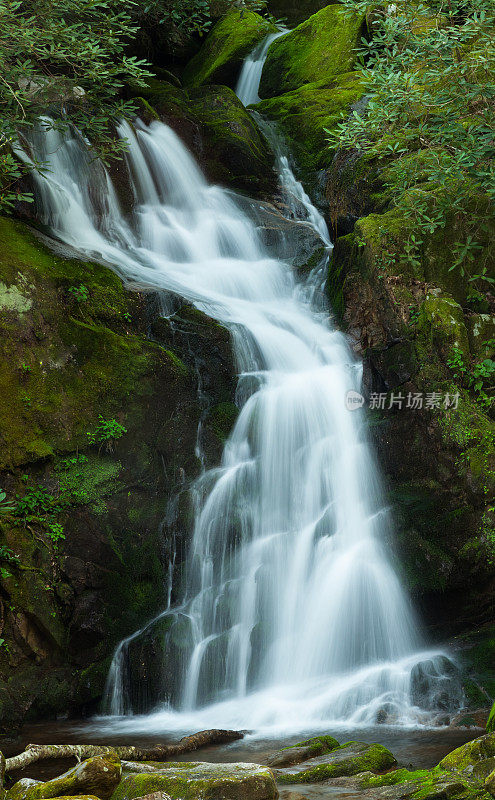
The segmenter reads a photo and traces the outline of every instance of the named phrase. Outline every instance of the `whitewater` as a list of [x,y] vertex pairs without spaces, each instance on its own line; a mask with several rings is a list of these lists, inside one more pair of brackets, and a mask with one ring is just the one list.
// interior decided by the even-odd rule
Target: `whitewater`
[[[179,599],[159,616],[170,621],[170,635],[179,624],[183,643],[175,667],[177,683],[167,694],[168,701],[146,715],[133,714],[123,679],[126,645],[141,633],[134,633],[116,651],[107,687],[108,717],[98,722],[100,731],[186,731],[217,727],[249,729],[265,734],[374,723],[381,718],[398,725],[430,724],[439,710],[458,707],[463,702],[445,653],[426,649],[414,612],[393,567],[388,547],[392,534],[378,470],[367,440],[365,411],[347,409],[346,394],[361,391],[362,367],[321,302],[321,281],[312,273],[306,283],[288,264],[270,257],[263,243],[262,233],[232,192],[209,184],[179,137],[162,122],[122,124],[118,134],[128,142],[127,161],[134,200],[132,214],[123,214],[109,176],[77,131],[60,133],[45,119],[17,151],[26,163],[43,162],[49,169],[36,174],[36,199],[40,216],[55,237],[77,249],[87,259],[96,257],[112,267],[131,288],[177,295],[220,322],[230,331],[242,392],[240,413],[223,451],[221,465],[201,475],[195,487],[197,511]],[[291,171],[288,156],[277,154],[279,178],[302,223],[317,231],[327,254],[330,243],[326,224]],[[243,99],[252,98],[261,71],[252,68]]]

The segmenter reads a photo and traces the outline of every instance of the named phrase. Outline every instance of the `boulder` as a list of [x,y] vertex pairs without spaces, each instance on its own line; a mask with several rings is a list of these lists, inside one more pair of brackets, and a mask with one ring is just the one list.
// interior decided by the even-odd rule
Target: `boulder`
[[329,144],[327,131],[331,131],[341,120],[343,114],[349,114],[353,105],[361,98],[363,91],[362,77],[356,72],[348,72],[338,76],[304,84],[300,87],[278,96],[261,101],[255,107],[261,114],[278,123],[291,145],[300,169],[318,169],[330,166],[334,152]]
[[315,737],[287,748],[284,748],[273,755],[267,760],[268,766],[275,768],[281,768],[293,766],[312,758],[329,753],[339,747],[338,741],[330,736]]
[[276,771],[277,782],[284,784],[315,783],[342,776],[352,776],[365,771],[376,773],[390,769],[396,765],[396,759],[388,749],[378,744],[369,744],[362,742],[349,742],[334,749],[330,753],[309,759],[302,764]]
[[[274,156],[270,146],[254,120],[230,88],[218,85],[192,89],[187,92],[165,81],[149,79],[147,87],[128,87],[127,92],[141,106],[140,115],[147,124],[159,118],[172,128],[191,151],[207,177],[211,182],[238,189],[255,196],[272,196],[277,189],[277,178],[274,168]],[[121,201],[126,202],[125,195],[129,195],[125,180],[117,179],[117,190],[122,187],[124,196]],[[116,178],[115,169],[112,166],[112,177]]]
[[[118,786],[112,796],[112,800],[131,800],[155,793],[164,792],[174,800],[276,800],[278,793],[273,774],[270,769],[254,764],[237,763],[223,764],[214,764],[199,762],[167,762],[166,766],[159,764],[143,765],[149,770],[138,773],[127,774]],[[131,765],[132,770],[139,765]]]
[[270,47],[263,70],[259,93],[261,98],[265,99],[298,89],[303,85],[324,80],[329,81],[353,69],[356,59],[356,49],[360,41],[365,18],[362,12],[349,13],[340,4],[327,6],[304,22],[288,34],[274,41]]
[[288,262],[298,271],[304,273],[316,266],[326,256],[326,251],[321,239],[314,229],[305,223],[287,218],[284,214],[287,209],[246,197],[236,196],[235,201],[254,221],[264,245],[273,258]]
[[439,767],[448,771],[454,771],[467,770],[470,772],[482,762],[495,757],[495,733],[488,733],[461,746],[450,753],[439,763]]
[[120,781],[122,773],[122,768],[120,760],[116,755],[106,754],[90,758],[80,763],[62,775],[47,782],[28,782],[29,779],[23,779],[14,785],[7,795],[8,800],[42,800],[53,798],[85,795],[94,796],[102,800],[109,800]]
[[225,15],[214,27],[205,40],[199,52],[193,57],[184,70],[183,81],[186,86],[199,86],[203,84],[225,84],[233,88],[236,84],[243,61],[259,41],[263,39],[267,34],[276,30],[275,26],[259,15],[251,11],[234,9]]

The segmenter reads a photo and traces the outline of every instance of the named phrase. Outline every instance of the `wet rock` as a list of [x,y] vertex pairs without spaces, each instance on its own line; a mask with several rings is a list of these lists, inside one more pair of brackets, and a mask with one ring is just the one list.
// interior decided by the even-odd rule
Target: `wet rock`
[[369,744],[361,742],[350,742],[333,750],[328,754],[310,759],[300,766],[276,771],[277,781],[282,784],[314,783],[342,776],[351,776],[367,770],[374,772],[381,772],[391,768],[397,763],[395,758],[389,750],[378,744]]
[[333,153],[328,141],[328,131],[332,131],[341,120],[343,114],[348,114],[363,93],[363,81],[357,72],[347,72],[334,77],[319,79],[277,96],[266,99],[254,106],[261,114],[278,123],[290,144],[300,170],[303,174],[309,170],[327,168],[331,164]]
[[324,257],[326,252],[321,239],[314,229],[309,225],[284,217],[284,212],[289,213],[288,209],[259,201],[246,197],[236,196],[235,201],[251,218],[255,223],[265,248],[274,259],[280,259],[290,263],[296,270],[305,271],[314,267]]
[[445,770],[462,770],[467,769],[471,770],[481,762],[489,758],[495,757],[495,733],[490,733],[469,742],[456,749],[450,753],[439,763],[439,767]]
[[45,798],[53,798],[84,795],[95,796],[102,800],[109,800],[120,781],[122,773],[121,763],[119,757],[109,754],[89,758],[80,763],[62,775],[52,780],[45,782],[27,782],[28,779],[23,779],[14,785],[7,795],[8,800],[45,800]]
[[281,768],[293,766],[309,759],[329,753],[339,747],[338,741],[330,736],[315,737],[287,748],[282,749],[267,759],[267,765],[274,768]]
[[174,800],[276,800],[278,793],[273,774],[270,769],[253,764],[236,763],[226,764],[212,764],[200,762],[177,762],[164,765],[149,765],[155,767],[154,771],[126,775],[112,795],[112,800],[134,800],[143,796],[162,792],[167,794]]
[[[127,95],[143,106],[139,116],[148,124],[159,118],[172,128],[195,156],[202,170],[211,182],[240,190],[255,196],[271,197],[277,189],[277,178],[274,168],[274,156],[270,146],[251,115],[244,107],[230,87],[217,85],[193,88],[186,92],[166,81],[150,79],[145,87],[127,86]],[[120,198],[126,194],[124,181],[121,176],[116,183]],[[126,209],[129,205],[129,190],[122,201]],[[112,170],[112,178],[117,177]]]
[[325,80],[330,80],[353,69],[356,58],[356,48],[359,42],[364,21],[364,13],[348,14],[337,4],[328,6],[312,16],[285,36],[278,39],[271,45],[263,70],[259,93],[261,98],[265,99],[298,89],[303,85]]

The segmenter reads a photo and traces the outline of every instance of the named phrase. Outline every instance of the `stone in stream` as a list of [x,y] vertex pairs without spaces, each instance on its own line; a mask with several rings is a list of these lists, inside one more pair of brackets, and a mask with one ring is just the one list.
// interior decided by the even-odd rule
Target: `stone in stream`
[[383,772],[397,765],[395,758],[389,750],[381,745],[361,742],[348,742],[326,754],[309,759],[302,764],[285,769],[276,770],[275,774],[278,782],[284,784],[315,783],[342,776],[351,776],[366,771],[377,772]]
[[[269,768],[254,764],[240,763],[170,762],[163,764],[154,762],[149,764],[125,763],[125,776],[112,795],[112,800],[132,800],[160,792],[167,794],[174,800],[276,800],[278,793],[273,774]],[[134,771],[141,768],[140,772]]]
[[281,768],[293,766],[318,756],[322,756],[331,752],[340,746],[338,741],[334,738],[330,736],[315,737],[292,746],[284,748],[271,756],[266,762],[268,766],[275,768]]
[[47,782],[39,782],[24,778],[17,782],[7,793],[5,800],[41,800],[72,796],[95,796],[101,800],[108,800],[121,780],[122,768],[120,760],[116,755],[106,754],[90,758],[80,763],[62,775]]

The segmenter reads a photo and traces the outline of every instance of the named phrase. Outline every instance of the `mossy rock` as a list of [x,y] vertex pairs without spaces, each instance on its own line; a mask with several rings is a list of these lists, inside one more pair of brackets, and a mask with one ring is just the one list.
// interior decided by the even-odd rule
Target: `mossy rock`
[[274,168],[274,156],[271,147],[251,116],[246,110],[233,91],[226,86],[214,86],[190,91],[188,111],[200,127],[203,152],[199,159],[201,165],[205,164],[205,171],[211,181],[224,185],[236,187],[252,195],[273,196],[277,186],[277,178]]
[[298,89],[303,85],[323,81],[330,81],[340,75],[352,70],[356,61],[356,50],[362,34],[365,16],[362,12],[350,13],[337,4],[327,6],[304,22],[288,34],[274,41],[269,49],[262,75],[259,92],[261,98],[265,99]]
[[461,771],[467,769],[473,769],[481,762],[495,757],[495,733],[490,732],[461,746],[450,753],[438,763],[440,768],[447,771]]
[[308,83],[294,90],[260,102],[255,107],[262,115],[277,122],[292,145],[296,154],[299,168],[303,170],[318,169],[329,166],[333,156],[326,131],[331,131],[341,120],[343,114],[348,114],[353,104],[359,100],[363,92],[363,84],[360,75],[355,72],[350,72],[331,79],[326,79]]
[[340,747],[339,743],[334,737],[327,735],[315,737],[283,749],[272,755],[267,762],[270,767],[275,768],[289,767],[300,763],[312,758],[330,753]]
[[[157,591],[173,541],[181,548],[191,524],[185,489],[202,468],[196,453],[198,423],[203,413],[198,401],[197,376],[200,363],[202,386],[212,408],[234,401],[235,381],[228,332],[201,312],[194,311],[194,329],[173,330],[167,321],[149,338],[150,320],[159,312],[155,295],[126,291],[119,277],[107,267],[62,256],[55,243],[10,219],[0,218],[0,281],[5,287],[0,324],[0,462],[2,487],[14,504],[35,495],[55,498],[48,511],[37,507],[32,514],[3,514],[0,520],[0,544],[14,559],[2,561],[1,587],[5,613],[0,656],[1,713],[3,730],[24,717],[36,718],[96,707],[114,646],[161,610],[162,597]],[[101,419],[119,422],[127,431],[116,441],[89,443]],[[219,425],[209,427],[204,452],[208,465],[215,463],[222,448]],[[169,502],[179,496],[180,501],[162,525]],[[53,530],[66,538],[53,541]]]
[[112,796],[112,800],[131,800],[156,792],[166,792],[174,800],[229,800],[276,800],[278,793],[272,772],[268,768],[253,764],[234,763],[224,764],[212,764],[200,762],[177,762],[164,765],[152,772],[126,775]]
[[483,791],[478,780],[474,785],[458,776],[453,776],[438,768],[430,770],[420,770],[410,771],[406,769],[400,769],[381,775],[374,775],[369,772],[357,777],[352,786],[363,792],[365,797],[371,797],[375,800],[402,800],[407,797],[416,800],[488,800],[489,796]]
[[[229,87],[217,85],[195,88],[185,91],[165,81],[149,78],[146,88],[136,87],[141,97],[136,97],[132,86],[128,86],[128,94],[142,106],[141,114],[145,122],[150,123],[157,117],[171,127],[192,152],[206,176],[211,182],[238,189],[252,196],[272,197],[277,187],[277,178],[274,168],[274,155],[270,145],[252,117]],[[116,177],[112,166],[112,178]],[[117,189],[123,182],[117,181]]]
[[46,782],[38,782],[26,786],[24,781],[14,785],[7,795],[8,800],[46,800],[53,798],[81,795],[95,796],[102,800],[109,800],[120,781],[122,772],[121,760],[115,755],[107,754],[92,757],[81,762],[62,775]]
[[277,770],[276,776],[279,783],[284,784],[315,783],[343,776],[353,776],[365,771],[382,772],[395,766],[397,762],[395,758],[388,749],[378,744],[369,744],[361,742],[349,742],[332,750],[329,754],[316,757],[305,762],[301,765],[282,770]]
[[465,353],[469,353],[469,342],[462,307],[452,298],[447,295],[443,295],[429,293],[419,309],[418,336],[427,338],[446,357],[450,356],[455,348]]
[[467,317],[465,321],[468,333],[469,343],[469,348],[472,355],[477,358],[493,358],[495,351],[495,315],[491,314],[472,314]]
[[187,65],[183,74],[184,85],[191,87],[206,84],[225,84],[234,89],[244,58],[254,49],[255,45],[269,33],[276,30],[275,26],[259,15],[251,11],[234,9],[225,15],[213,28],[205,40],[200,50]]

